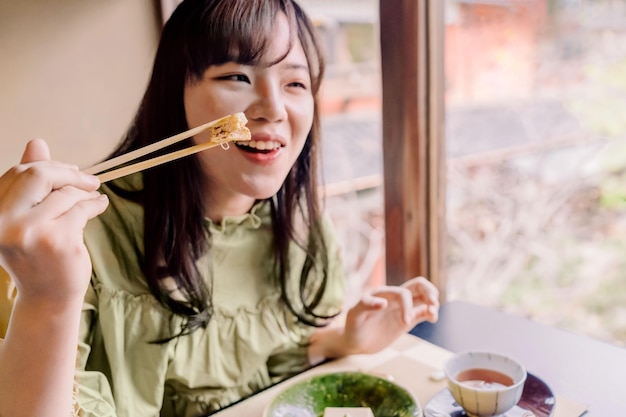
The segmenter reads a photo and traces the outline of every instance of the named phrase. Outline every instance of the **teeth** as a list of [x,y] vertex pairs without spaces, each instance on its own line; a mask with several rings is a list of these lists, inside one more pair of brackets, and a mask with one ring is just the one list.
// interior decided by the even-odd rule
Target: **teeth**
[[250,140],[252,141],[240,142],[238,143],[242,145],[260,150],[272,150],[281,147],[281,143],[274,141],[258,141]]

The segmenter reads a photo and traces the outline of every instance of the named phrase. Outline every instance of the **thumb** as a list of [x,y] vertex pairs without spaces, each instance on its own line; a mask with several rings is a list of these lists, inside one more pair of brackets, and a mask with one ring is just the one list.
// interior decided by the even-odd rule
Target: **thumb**
[[23,154],[21,161],[22,164],[32,162],[46,160],[50,160],[50,152],[47,143],[42,139],[37,138],[29,141]]

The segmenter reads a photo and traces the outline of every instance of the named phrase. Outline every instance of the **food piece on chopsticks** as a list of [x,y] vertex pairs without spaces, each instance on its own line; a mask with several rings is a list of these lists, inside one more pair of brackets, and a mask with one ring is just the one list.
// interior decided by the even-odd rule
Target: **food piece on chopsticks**
[[244,113],[237,113],[235,114],[229,115],[215,121],[215,123],[210,128],[210,141],[222,144],[228,142],[251,141],[251,134],[246,125],[247,123],[247,119]]
[[368,407],[326,407],[324,413],[323,417],[374,417],[372,410]]

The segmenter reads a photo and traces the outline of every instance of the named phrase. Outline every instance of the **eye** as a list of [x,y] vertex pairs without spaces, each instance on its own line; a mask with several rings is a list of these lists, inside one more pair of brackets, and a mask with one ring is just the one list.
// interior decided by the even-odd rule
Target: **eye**
[[243,82],[250,84],[250,80],[248,76],[244,74],[229,74],[231,75],[227,75],[220,77],[220,79],[232,81]]
[[290,87],[303,88],[301,89],[307,90],[308,88],[308,87],[305,83],[301,82],[292,82],[287,85]]

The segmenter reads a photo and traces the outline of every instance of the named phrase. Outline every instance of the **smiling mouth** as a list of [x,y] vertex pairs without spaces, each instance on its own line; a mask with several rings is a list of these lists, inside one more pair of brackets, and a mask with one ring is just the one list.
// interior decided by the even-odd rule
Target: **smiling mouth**
[[278,149],[282,147],[280,143],[276,141],[258,141],[250,140],[252,141],[240,142],[236,142],[235,145],[240,149],[247,152],[256,153],[269,153]]

